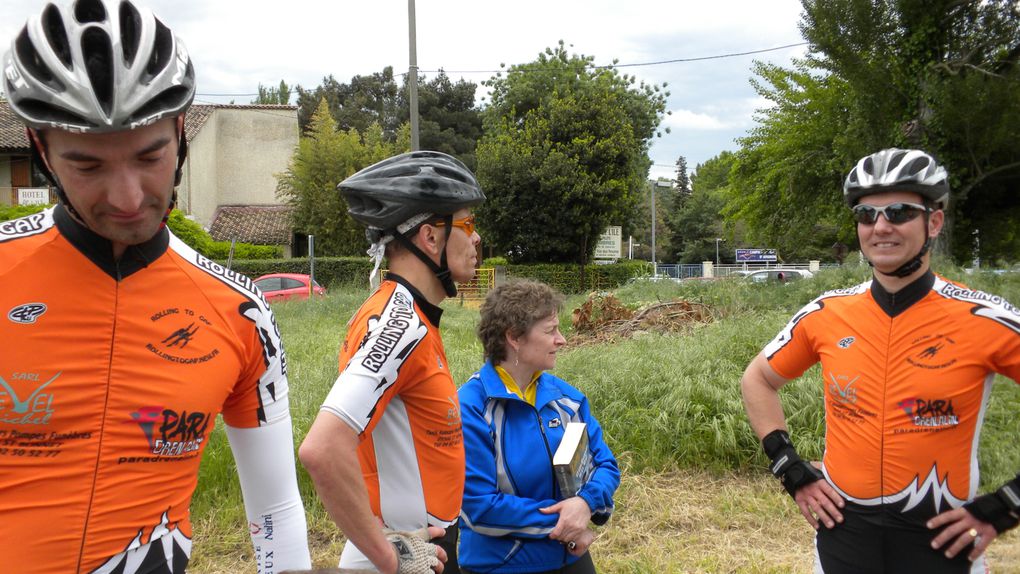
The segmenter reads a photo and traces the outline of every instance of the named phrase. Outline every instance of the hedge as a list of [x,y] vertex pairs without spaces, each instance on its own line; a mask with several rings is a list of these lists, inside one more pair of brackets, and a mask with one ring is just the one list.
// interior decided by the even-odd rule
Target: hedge
[[510,264],[506,266],[507,278],[518,277],[539,280],[552,286],[561,292],[570,294],[613,289],[625,283],[633,277],[651,275],[650,263],[645,261],[630,260],[618,263],[601,265],[591,264],[584,266],[583,279],[578,264],[553,263],[547,264]]
[[[368,286],[368,276],[372,269],[372,261],[366,257],[323,257],[315,259],[315,279],[321,285],[328,287],[350,284]],[[295,273],[308,274],[310,266],[308,258],[292,258],[288,259],[233,259],[231,269],[254,279],[262,275],[272,273]],[[225,260],[217,260],[221,264],[225,265]]]
[[[530,278],[544,282],[565,293],[583,293],[588,291],[613,289],[625,283],[632,277],[650,275],[650,263],[643,261],[627,261],[622,263],[603,265],[588,265],[584,267],[585,277],[582,285],[577,264],[515,264],[506,266],[506,276],[511,277]],[[368,258],[358,257],[324,257],[315,259],[315,280],[326,287],[351,284],[367,286],[372,264]],[[234,259],[231,268],[252,278],[269,273],[309,273],[309,258],[288,259],[258,259],[254,260]]]

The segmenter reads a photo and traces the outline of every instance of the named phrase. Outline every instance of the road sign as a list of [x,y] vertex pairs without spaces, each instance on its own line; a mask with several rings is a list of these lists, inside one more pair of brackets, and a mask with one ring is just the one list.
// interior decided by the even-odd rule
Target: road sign
[[600,237],[594,251],[594,259],[599,260],[617,260],[621,258],[622,244],[622,226],[609,226],[606,230]]

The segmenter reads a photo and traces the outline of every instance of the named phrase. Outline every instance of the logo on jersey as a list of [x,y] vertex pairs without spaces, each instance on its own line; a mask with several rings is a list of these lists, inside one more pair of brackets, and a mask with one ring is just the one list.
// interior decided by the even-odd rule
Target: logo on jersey
[[[10,378],[10,383],[0,376],[0,423],[20,425],[44,425],[48,424],[53,413],[53,394],[46,391],[47,387],[60,376],[60,372],[43,382],[37,373],[14,372]],[[21,387],[20,394],[14,387]]]
[[0,235],[6,235],[10,236],[26,234],[39,231],[43,229],[46,214],[41,212],[18,219],[7,221],[0,223]]
[[172,409],[158,406],[145,406],[130,414],[130,420],[124,422],[137,424],[143,433],[149,445],[149,453],[155,457],[121,457],[120,462],[151,462],[168,458],[193,458],[201,448],[214,415],[201,412],[176,411]]
[[[380,317],[370,320],[367,338],[370,336],[371,346],[361,362],[364,367],[374,373],[378,373],[383,367],[394,352],[405,353],[409,350],[402,348],[398,350],[398,345],[406,333],[412,326],[411,322],[414,316],[413,303],[401,292],[397,291],[393,295],[388,311],[384,318]],[[419,341],[415,339],[411,344],[415,344]],[[378,334],[373,336],[378,329]]]
[[913,349],[906,359],[908,363],[915,367],[926,369],[942,369],[957,363],[957,358],[950,356],[951,348],[956,341],[947,335],[937,334],[935,335],[925,335],[916,339],[912,343]]
[[559,418],[554,418],[549,421],[548,426],[550,428],[557,428],[563,425]]
[[829,386],[830,393],[834,400],[840,403],[849,404],[855,404],[858,399],[855,384],[860,377],[859,375],[851,379],[847,376],[830,373],[828,375],[831,382]]
[[955,412],[952,400],[936,399],[908,398],[899,402],[898,405],[911,420],[914,426],[927,429],[954,427],[959,424],[959,419]]
[[851,336],[842,339],[838,341],[837,346],[842,349],[846,349],[850,347],[855,341],[855,337]]
[[220,352],[218,348],[209,349],[198,346],[190,346],[199,336],[203,326],[212,326],[212,322],[203,315],[190,308],[182,307],[167,307],[152,314],[149,318],[151,322],[160,324],[168,329],[158,343],[152,342],[146,344],[146,349],[157,356],[169,362],[181,364],[199,364],[207,362],[218,356]]
[[15,307],[8,312],[8,319],[15,323],[24,324],[34,324],[38,318],[47,311],[47,306],[42,303],[27,303]]

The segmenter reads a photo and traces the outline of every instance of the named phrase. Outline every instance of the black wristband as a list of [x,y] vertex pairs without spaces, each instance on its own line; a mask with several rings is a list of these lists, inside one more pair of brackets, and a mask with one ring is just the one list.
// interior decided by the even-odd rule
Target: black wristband
[[770,471],[779,479],[788,493],[793,497],[799,488],[823,478],[823,474],[811,464],[802,460],[797,453],[787,432],[777,428],[762,439],[763,448],[771,460]]
[[1007,483],[997,491],[980,496],[962,506],[975,517],[984,522],[990,523],[1000,534],[1005,531],[1013,528],[1020,524],[1020,475],[1015,479]]

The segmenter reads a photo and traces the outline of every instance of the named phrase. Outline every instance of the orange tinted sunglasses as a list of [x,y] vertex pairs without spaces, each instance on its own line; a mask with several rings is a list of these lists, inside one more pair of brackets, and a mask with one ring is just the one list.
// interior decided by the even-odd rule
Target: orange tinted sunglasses
[[[465,231],[466,234],[470,236],[475,232],[475,215],[470,215],[460,219],[453,220],[451,224],[453,227],[457,227]],[[445,221],[439,221],[433,224],[434,227],[445,227]]]

